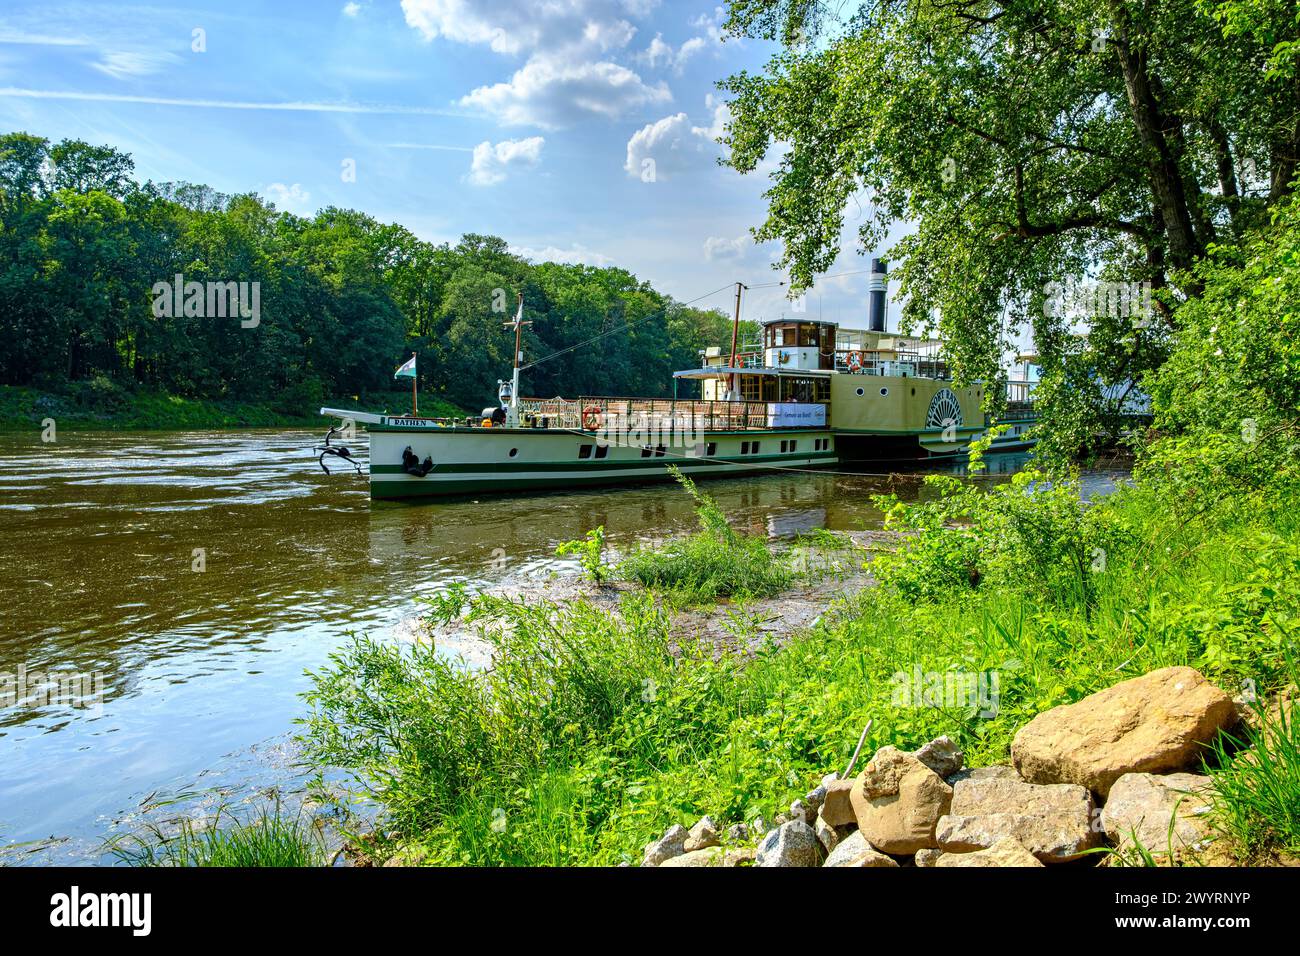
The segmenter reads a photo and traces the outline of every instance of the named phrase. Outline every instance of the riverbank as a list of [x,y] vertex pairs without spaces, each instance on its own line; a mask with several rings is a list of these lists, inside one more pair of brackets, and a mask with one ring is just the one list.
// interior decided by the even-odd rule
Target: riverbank
[[[381,412],[409,410],[410,392],[386,392],[359,399],[351,397],[334,401],[291,395],[262,403],[215,401],[128,390],[102,379],[69,384],[59,391],[0,385],[0,432],[40,432],[51,419],[57,429],[67,431],[112,430],[201,430],[292,427],[323,428],[320,406],[354,407]],[[467,413],[443,401],[421,398],[422,411],[433,416],[461,417]]]
[[[923,505],[893,505],[892,524],[913,531],[900,548],[871,555],[868,568],[880,584],[831,601],[830,612],[777,638],[763,632],[748,600],[723,612],[732,647],[679,640],[679,608],[656,589],[622,590],[616,603],[457,595],[433,602],[434,616],[446,621],[467,613],[492,648],[494,665],[488,672],[458,670],[428,646],[402,650],[362,639],[317,677],[303,734],[315,760],[356,772],[366,793],[386,808],[379,835],[356,841],[365,860],[478,865],[633,865],[672,825],[691,826],[707,815],[719,828],[779,818],[827,772],[845,767],[867,722],[864,755],[889,745],[909,752],[942,735],[951,738],[973,768],[1008,764],[1017,732],[1039,714],[1137,676],[1171,666],[1193,666],[1220,687],[1267,697],[1298,678],[1288,636],[1300,610],[1300,522],[1287,503],[1260,499],[1210,508],[1145,488],[1127,488],[1086,507],[1067,481],[1049,485],[1028,476],[997,489],[944,487],[952,478],[933,476],[938,497]],[[1219,818],[1235,863],[1300,850],[1300,824],[1241,785]],[[1293,733],[1271,767],[1288,795],[1300,792]]]

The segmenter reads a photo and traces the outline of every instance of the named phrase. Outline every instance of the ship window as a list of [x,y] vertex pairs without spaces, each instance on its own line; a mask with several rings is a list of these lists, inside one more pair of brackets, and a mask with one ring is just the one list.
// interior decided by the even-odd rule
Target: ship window
[[791,440],[789,443],[789,451],[792,452],[796,451],[797,447],[797,440]]
[[751,453],[758,454],[760,449],[760,442],[755,441],[751,443]]
[[665,446],[661,445],[657,445],[654,452],[655,457],[663,457],[665,453]]
[[511,448],[509,452],[509,457],[513,458],[517,456],[518,452],[518,448]]
[[595,458],[600,459],[607,458],[610,446],[598,444],[596,447]]
[[856,389],[856,393],[859,397],[864,395],[864,390],[861,386]]
[[784,453],[787,451],[788,443],[787,441],[783,440],[781,444],[780,452]]
[[880,387],[880,396],[887,396],[889,393],[888,387]]
[[641,448],[641,458],[647,458],[651,456],[652,450],[651,446],[643,445]]
[[706,445],[706,456],[712,456],[716,455],[717,449],[717,442],[708,442]]
[[593,445],[589,444],[582,444],[579,448],[578,458],[583,459],[587,459],[591,457]]
[[749,453],[750,443],[747,441],[743,441],[741,447],[741,454],[743,455]]

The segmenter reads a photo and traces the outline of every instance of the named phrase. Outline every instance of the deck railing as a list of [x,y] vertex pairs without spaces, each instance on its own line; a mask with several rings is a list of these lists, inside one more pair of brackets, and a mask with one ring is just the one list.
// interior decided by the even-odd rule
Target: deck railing
[[627,435],[642,433],[669,435],[677,432],[697,434],[713,431],[737,431],[768,427],[768,406],[767,402],[628,398],[601,396],[584,396],[573,400],[558,398],[548,399],[526,398],[520,400],[520,410],[531,414],[539,427],[575,429]]

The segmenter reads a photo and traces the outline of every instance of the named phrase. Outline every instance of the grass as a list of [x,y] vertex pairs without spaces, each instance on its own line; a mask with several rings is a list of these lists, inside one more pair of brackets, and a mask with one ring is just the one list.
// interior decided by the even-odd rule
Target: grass
[[[1055,595],[1035,577],[1024,586],[963,586],[920,600],[884,586],[861,593],[780,646],[769,642],[746,662],[689,644],[674,657],[669,614],[650,592],[626,595],[615,613],[579,602],[558,606],[452,593],[433,603],[435,618],[465,613],[495,647],[494,666],[473,672],[427,647],[402,648],[361,639],[316,676],[302,738],[319,762],[351,769],[385,809],[384,828],[428,862],[479,865],[577,865],[639,860],[641,847],[674,823],[690,824],[707,812],[722,824],[779,813],[826,771],[843,766],[867,718],[875,721],[864,752],[888,743],[911,748],[941,733],[955,738],[973,767],[1005,761],[1014,732],[1036,713],[1159,667],[1181,663],[1197,667],[1231,693],[1248,677],[1264,695],[1292,678],[1286,655],[1300,608],[1300,516],[1284,502],[1196,514],[1142,489],[1127,489],[1103,502],[1112,546],[1087,586]],[[1226,786],[1244,846],[1287,845],[1295,830],[1278,809],[1300,786],[1294,749],[1270,756]],[[995,714],[975,698],[913,707],[898,692],[913,674],[985,678],[995,690]],[[646,580],[697,595],[705,591],[680,554],[646,566]],[[716,513],[705,512],[701,533],[718,535],[702,552],[706,561],[732,569],[751,558],[722,555]]]
[[[53,419],[59,430],[168,430],[291,427],[320,427],[323,420],[319,414],[319,407],[358,407],[362,410],[408,412],[410,393],[382,393],[360,399],[350,397],[334,400],[289,401],[284,399],[262,402],[214,401],[124,389],[102,378],[89,382],[69,383],[58,391],[0,385],[0,432],[40,431],[46,419]],[[460,417],[465,413],[441,400],[421,399],[421,412],[432,417]]]
[[1217,769],[1212,771],[1218,796],[1216,819],[1218,827],[1247,862],[1263,862],[1279,854],[1295,858],[1300,857],[1300,740],[1293,714],[1287,708],[1256,707],[1258,723],[1239,736],[1221,740],[1216,747]]
[[[272,809],[264,809],[251,820],[241,822],[220,809],[209,826],[203,826],[185,818],[173,830],[154,824],[110,844],[110,850],[120,863],[137,867],[266,867],[280,868],[325,866],[327,857],[323,838],[315,824],[302,816],[287,817],[278,806]],[[228,817],[223,826],[222,815]]]
[[761,538],[743,535],[735,530],[712,498],[699,491],[695,484],[674,466],[668,470],[695,502],[699,531],[671,542],[660,550],[644,549],[633,552],[619,564],[619,574],[659,593],[675,604],[705,604],[724,598],[759,598],[771,596],[789,587],[796,573],[772,553]]

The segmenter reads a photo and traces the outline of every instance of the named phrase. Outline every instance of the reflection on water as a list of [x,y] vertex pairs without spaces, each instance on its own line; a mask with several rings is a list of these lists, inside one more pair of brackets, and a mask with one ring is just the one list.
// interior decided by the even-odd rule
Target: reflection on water
[[[35,435],[0,435],[0,609],[0,675],[77,673],[102,677],[102,700],[0,708],[0,847],[58,838],[27,860],[79,862],[95,859],[104,834],[128,821],[152,794],[202,787],[224,775],[251,789],[276,783],[293,774],[286,736],[301,713],[306,669],[320,667],[354,630],[399,640],[408,632],[417,597],[459,580],[483,585],[566,566],[553,555],[556,544],[604,524],[614,550],[686,530],[694,523],[689,501],[671,485],[493,500],[370,505],[363,477],[321,474],[309,452],[311,432],[67,434],[48,446]],[[921,485],[918,474],[848,476],[800,473],[708,482],[708,490],[742,529],[781,538],[818,526],[842,531],[878,522],[869,496],[888,490],[913,498]],[[1015,471],[1022,458],[990,458],[994,473]]]

